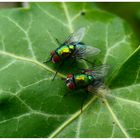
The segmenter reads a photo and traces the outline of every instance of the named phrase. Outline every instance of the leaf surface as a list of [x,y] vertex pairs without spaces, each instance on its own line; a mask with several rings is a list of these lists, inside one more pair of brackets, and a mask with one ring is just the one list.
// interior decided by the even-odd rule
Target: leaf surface
[[[137,49],[137,40],[132,31],[124,21],[118,17],[93,7],[88,3],[32,3],[29,8],[13,9],[0,11],[0,84],[0,137],[140,137],[140,125],[139,121],[140,109],[140,97],[139,93],[140,89],[140,76],[139,61],[140,51],[139,46]],[[80,27],[86,27],[86,35],[82,41],[89,45],[101,49],[101,53],[97,57],[103,64],[107,64],[111,67],[108,75],[106,78],[106,85],[109,89],[99,90],[99,96],[90,96],[83,106],[83,112],[81,115],[81,102],[85,94],[84,91],[74,91],[72,96],[62,97],[70,92],[66,87],[63,80],[60,79],[71,71],[69,67],[66,71],[62,69],[53,82],[51,80],[55,72],[55,66],[51,64],[44,65],[42,62],[49,58],[50,51],[58,47],[55,38],[59,39],[62,43],[68,36],[68,35]],[[91,56],[89,61],[94,61],[95,56]]]

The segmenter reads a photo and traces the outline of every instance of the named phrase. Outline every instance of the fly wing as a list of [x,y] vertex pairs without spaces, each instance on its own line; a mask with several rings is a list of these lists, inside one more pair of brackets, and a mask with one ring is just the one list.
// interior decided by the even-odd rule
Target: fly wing
[[95,66],[92,72],[92,73],[95,77],[95,79],[98,79],[103,78],[107,75],[109,68],[109,66],[107,65],[103,65],[99,66]]
[[87,90],[92,93],[96,93],[97,91],[100,87],[104,87],[104,78],[106,75],[108,71],[109,67],[108,65],[104,65],[100,66],[93,67],[95,68],[92,70],[85,69],[84,72],[85,73],[91,75],[93,75],[95,79],[93,83],[87,87]]
[[96,66],[91,70],[86,69],[85,68],[84,73],[91,75],[93,75],[95,77],[95,81],[97,79],[101,79],[105,77],[107,75],[109,68],[109,66],[107,65],[102,65],[100,66]]
[[97,91],[98,88],[99,90],[99,87],[103,86],[104,88],[104,78],[107,74],[109,67],[108,65],[104,65],[95,67],[94,68],[93,70],[85,70],[86,75],[87,74],[90,74],[94,76],[95,80],[91,85],[89,85],[87,89],[88,89],[88,91],[93,93]]
[[79,59],[84,57],[86,50],[86,46],[84,45],[78,44],[76,47],[75,51],[72,56],[72,57],[77,58]]
[[79,58],[84,58],[84,57],[93,55],[93,56],[98,54],[100,51],[99,49],[91,46],[87,46],[82,44],[77,44],[75,52],[73,53],[73,57],[77,58],[81,59]]
[[103,80],[101,78],[100,80],[96,80],[93,84],[88,86],[87,89],[89,92],[94,93],[96,94],[98,89],[102,86],[103,86]]
[[87,56],[96,55],[100,53],[100,49],[90,46],[86,46],[85,56]]
[[81,42],[81,41],[83,38],[85,34],[85,28],[83,28],[85,27],[81,28],[75,32],[71,34],[68,38],[68,39],[65,40],[64,44],[72,44],[70,43],[76,44],[80,42]]

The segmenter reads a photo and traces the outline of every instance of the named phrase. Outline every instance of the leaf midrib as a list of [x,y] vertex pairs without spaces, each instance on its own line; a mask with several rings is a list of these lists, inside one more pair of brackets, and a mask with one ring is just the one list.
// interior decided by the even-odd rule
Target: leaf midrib
[[[39,66],[39,67],[44,69],[53,73],[56,73],[56,71],[52,69],[48,66],[41,63],[39,61],[24,57],[20,56],[18,56],[14,54],[8,52],[2,51],[0,49],[0,54],[15,58],[16,59],[24,61],[33,63]],[[58,75],[63,78],[65,78],[67,77],[63,74],[59,72],[58,71]]]
[[113,110],[109,104],[107,100],[107,99],[104,98],[103,100],[107,108],[112,116],[112,117],[121,130],[125,136],[126,138],[130,138],[129,137],[128,133],[127,133],[125,128],[123,127],[119,121],[119,120],[115,114]]
[[49,138],[54,138],[55,137],[66,127],[73,121],[81,115],[81,112],[82,113],[92,104],[97,98],[97,96],[93,96],[84,106],[83,105],[82,112],[81,111],[81,110],[79,110],[75,113],[72,115],[73,116],[68,119],[62,124],[51,134],[50,134]]

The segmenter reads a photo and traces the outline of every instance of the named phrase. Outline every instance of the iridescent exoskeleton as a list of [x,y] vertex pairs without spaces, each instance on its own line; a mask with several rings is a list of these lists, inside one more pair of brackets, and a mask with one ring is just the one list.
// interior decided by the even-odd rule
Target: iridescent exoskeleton
[[[65,81],[67,87],[72,90],[77,90],[81,89],[84,90],[89,93],[97,93],[98,89],[102,87],[104,84],[104,78],[106,75],[109,67],[104,65],[101,66],[97,66],[92,69],[83,69],[80,73],[72,74],[67,75],[67,77]],[[90,94],[85,94],[86,96],[85,95],[81,103],[81,111],[82,113],[82,109],[84,102],[88,96]]]
[[[85,61],[84,57],[91,54],[93,55],[97,55],[100,51],[100,49],[94,47],[88,46],[81,42],[85,34],[85,28],[80,28],[79,30],[71,34],[68,38],[69,39],[66,39],[64,43],[60,44],[60,46],[55,50],[51,52],[51,56],[49,60],[44,63],[46,63],[52,61],[53,63],[57,63],[61,64],[58,66],[62,66],[67,60],[71,59],[75,61],[75,60],[84,59]],[[56,73],[55,76],[57,73],[56,71]]]
[[86,89],[86,90],[91,92],[94,91],[102,85],[103,85],[105,75],[107,74],[107,70],[109,67],[105,65],[101,66],[95,67],[91,70],[92,69],[83,69],[80,73],[72,74],[67,75],[66,82],[65,80],[66,85],[68,88],[73,90],[74,89]]

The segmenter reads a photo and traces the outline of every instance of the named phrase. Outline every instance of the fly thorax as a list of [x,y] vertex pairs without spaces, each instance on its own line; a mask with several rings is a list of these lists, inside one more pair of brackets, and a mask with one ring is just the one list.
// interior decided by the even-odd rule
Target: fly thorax
[[84,74],[78,74],[74,75],[76,87],[85,87],[90,84],[90,81],[88,75]]
[[57,52],[62,59],[62,57],[66,57],[69,56],[71,53],[71,51],[69,47],[70,46],[64,45],[60,47],[57,51]]

